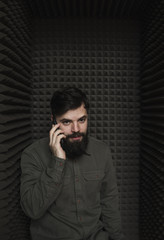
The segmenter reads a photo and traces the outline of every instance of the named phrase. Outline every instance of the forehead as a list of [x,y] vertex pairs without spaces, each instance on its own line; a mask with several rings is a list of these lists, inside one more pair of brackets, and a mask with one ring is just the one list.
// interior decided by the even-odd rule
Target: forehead
[[63,119],[76,120],[80,118],[85,115],[87,115],[87,112],[85,106],[84,108],[84,104],[82,104],[79,108],[67,111],[66,113],[60,116],[59,117],[60,120]]

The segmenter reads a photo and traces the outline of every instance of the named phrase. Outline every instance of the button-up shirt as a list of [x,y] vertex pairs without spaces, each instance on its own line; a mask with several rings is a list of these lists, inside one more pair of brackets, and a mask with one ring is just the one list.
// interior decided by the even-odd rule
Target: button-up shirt
[[120,216],[118,204],[118,193],[114,168],[113,167],[111,154],[108,146],[104,143],[89,136],[89,142],[86,151],[86,153],[75,159],[62,159],[55,156],[51,153],[49,146],[49,138],[44,138],[34,143],[25,149],[22,154],[21,163],[22,174],[21,179],[21,204],[25,214],[31,218],[31,224],[30,228],[31,234],[33,240],[77,240],[86,239],[97,231],[102,229],[108,233],[109,239],[116,240],[121,240],[122,238],[120,223]]

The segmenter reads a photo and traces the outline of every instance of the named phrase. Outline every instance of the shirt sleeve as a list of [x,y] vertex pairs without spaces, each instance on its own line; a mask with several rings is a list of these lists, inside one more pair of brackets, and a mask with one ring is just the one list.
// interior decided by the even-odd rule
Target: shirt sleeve
[[51,155],[51,164],[44,169],[38,158],[29,152],[23,151],[21,159],[21,167],[22,171],[21,180],[21,186],[20,190],[21,198],[21,205],[26,215],[33,219],[37,219],[43,216],[46,211],[50,206],[54,202],[58,196],[62,187],[62,181],[64,172],[65,160]]
[[107,163],[105,175],[103,179],[101,191],[101,205],[102,213],[101,217],[104,225],[105,230],[108,232],[111,240],[124,240],[121,228],[121,219],[119,209],[119,204],[118,191],[115,173],[115,170],[113,166],[111,154],[109,148],[106,153],[106,159]]

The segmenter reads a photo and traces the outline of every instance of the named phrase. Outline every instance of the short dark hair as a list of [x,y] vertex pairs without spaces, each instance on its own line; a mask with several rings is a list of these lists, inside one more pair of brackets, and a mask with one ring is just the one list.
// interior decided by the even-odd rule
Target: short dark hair
[[62,90],[59,90],[55,91],[51,99],[51,104],[50,102],[52,114],[54,116],[59,116],[65,113],[69,110],[71,110],[75,109],[79,107],[83,104],[87,111],[88,111],[89,107],[89,103],[87,97],[85,93],[79,89],[75,87],[67,87]]

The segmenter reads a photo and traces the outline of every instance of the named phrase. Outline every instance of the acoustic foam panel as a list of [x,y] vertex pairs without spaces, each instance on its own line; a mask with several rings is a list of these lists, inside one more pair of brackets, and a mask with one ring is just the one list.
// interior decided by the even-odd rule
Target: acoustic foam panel
[[4,1],[0,0],[0,22],[1,20],[0,29],[1,34],[0,37],[0,87],[0,239],[7,240],[11,239],[20,240],[28,239],[28,227],[27,220],[22,211],[20,205],[20,195],[19,191],[20,183],[20,156],[23,149],[31,142],[30,115],[30,108],[31,78],[30,74],[31,70],[29,45],[30,43],[30,21],[28,9],[24,1]]
[[[24,228],[24,224],[26,225],[26,220],[16,214],[16,217],[13,222],[14,211],[17,213],[18,212],[17,207],[18,205],[12,204],[13,198],[15,202],[15,196],[18,197],[19,200],[19,195],[15,195],[15,192],[19,191],[19,184],[16,185],[16,191],[14,190],[13,194],[8,194],[8,192],[11,192],[7,190],[11,188],[11,184],[8,184],[8,181],[11,183],[11,179],[13,174],[13,172],[16,172],[17,170],[16,164],[15,167],[10,171],[7,172],[8,175],[4,174],[4,168],[6,171],[7,165],[5,165],[3,163],[4,158],[2,158],[2,156],[7,156],[6,153],[4,155],[1,154],[1,159],[2,159],[1,164],[1,176],[8,176],[7,179],[9,180],[5,182],[5,181],[1,182],[1,212],[0,213],[2,217],[1,223],[3,223],[3,225],[1,224],[1,236],[3,237],[3,239],[28,239],[28,233],[27,233]],[[151,239],[161,239],[161,237],[164,236],[159,234],[162,232],[162,214],[161,214],[161,204],[160,204],[160,200],[164,198],[162,198],[162,191],[161,194],[159,194],[159,190],[164,189],[162,188],[162,181],[159,181],[159,179],[154,178],[154,182],[159,182],[156,184],[156,187],[158,185],[157,192],[158,192],[157,197],[152,198],[151,204],[154,205],[154,214],[152,218],[152,215],[149,214],[148,216],[147,215],[153,209],[150,207],[151,205],[149,203],[150,192],[147,191],[148,199],[145,198],[144,202],[144,208],[142,209],[143,211],[144,218],[146,216],[149,222],[144,219],[144,225],[142,221],[143,230],[144,229],[143,234],[144,239],[149,239],[150,236],[155,237]],[[12,11],[8,11],[9,9],[8,6],[9,3],[7,1],[0,1],[0,11],[1,11],[0,19],[1,18],[2,22],[5,20],[5,22],[8,22],[8,18],[6,18],[6,14],[10,13],[11,16],[13,14],[12,19],[15,16],[15,14],[18,13],[18,9],[20,10],[20,3],[19,1],[12,1]],[[145,32],[147,34],[149,29],[149,33],[152,34],[154,31],[152,29],[153,28],[157,29],[156,26],[161,26],[159,27],[162,34],[163,25],[162,24],[162,17],[163,15],[161,13],[163,11],[163,5],[161,3],[160,8],[154,8],[157,9],[154,15],[150,15],[150,19],[148,19],[149,23],[153,23],[155,18],[157,19],[156,21],[156,25],[153,24],[146,24],[150,26],[148,28],[145,28]],[[8,119],[11,119],[11,115],[10,118],[7,118],[7,116],[4,116],[4,112],[3,112],[5,108],[8,111],[8,109],[11,109],[6,106],[8,105],[8,102],[5,102],[5,107],[2,107],[3,110],[1,114],[1,124],[0,124],[0,129],[5,130],[7,129],[6,126],[8,127],[9,130],[17,126],[17,122],[15,121],[15,125],[14,124],[14,116],[12,116],[12,126],[9,126],[9,124],[5,126],[5,123],[3,123],[3,121],[6,122],[6,118],[8,122]],[[155,56],[154,59],[156,59],[155,63],[155,69],[152,70],[154,71],[153,78],[156,79],[157,74],[157,79],[160,75],[162,75],[162,71],[160,67],[162,63],[162,61],[160,59],[163,59],[162,51],[160,52],[159,50],[157,51],[159,53],[158,56]],[[14,87],[18,85],[20,87],[20,89],[24,88],[24,85],[21,85],[21,82],[18,81],[14,81],[13,76],[15,75],[12,75],[11,81],[10,80],[7,88],[1,84],[2,87],[2,92],[3,93],[1,97],[3,97],[4,93],[8,93],[9,91],[12,91],[12,88],[9,88],[11,82]],[[11,76],[8,74],[10,72],[11,69],[8,66],[4,61],[2,61],[4,56],[2,53],[0,58],[1,63],[5,63],[5,65],[0,65],[3,66],[2,71],[1,71],[1,79],[3,80],[3,73],[5,73],[5,79],[10,79],[8,75]],[[158,39],[161,39],[163,35],[158,33],[156,30],[156,34],[153,35],[154,40],[151,39],[151,48],[152,44],[155,48],[158,49],[157,46],[160,46],[161,40],[154,45],[154,41],[156,40],[156,35],[158,37]],[[10,149],[10,156],[13,155],[14,157],[6,160],[8,161],[8,165],[12,165],[14,161],[12,160],[15,159],[15,152],[17,152],[20,147],[20,145],[18,145],[18,148],[14,148],[14,152]],[[4,27],[4,24],[1,24],[1,39],[4,39],[4,32],[6,31],[6,28]],[[148,168],[144,172],[146,172],[150,176],[152,170],[150,171],[150,166],[151,166],[150,161],[147,164],[145,163],[146,167]],[[162,121],[158,120],[158,127],[156,127],[156,130],[159,129],[160,132],[162,126],[163,127]],[[144,54],[146,56],[150,59],[151,51],[149,55],[149,48],[148,47]],[[15,49],[15,44],[13,48],[12,42],[8,40],[9,49]],[[17,117],[15,118],[15,120],[18,120],[19,124],[23,124],[22,121],[19,121],[22,118],[17,115]],[[155,80],[154,83],[152,83],[154,86],[162,83],[162,77],[161,80],[157,81],[155,84]],[[145,191],[147,188],[150,188],[150,185],[146,186],[146,184],[148,184],[150,177],[147,182],[145,181]],[[150,121],[154,123],[156,122],[156,118],[153,121],[146,120],[147,123],[150,123]],[[147,67],[146,77],[147,76],[147,72],[150,73],[150,68]],[[159,19],[156,18],[156,14],[161,14]],[[8,222],[10,222],[10,226],[13,226],[13,229],[11,227],[12,231],[10,230]],[[5,152],[4,150],[4,145],[1,145],[1,149]],[[10,212],[11,213],[9,218],[8,209],[12,210]],[[93,131],[94,134],[97,134],[97,137],[99,137],[98,131],[96,133]],[[17,35],[15,35],[15,40],[17,42]],[[159,201],[157,201],[157,197],[160,195]],[[163,142],[160,141],[161,143],[161,149],[163,145]],[[162,166],[162,164],[157,167],[159,171],[160,166]],[[153,222],[151,220],[155,217],[155,221]],[[3,102],[4,103],[3,98],[1,100],[1,104]],[[7,139],[7,134],[6,134],[4,139]],[[111,140],[104,140],[108,142],[111,142]],[[2,201],[4,196],[5,196],[5,201]],[[155,212],[155,207],[159,211]],[[145,35],[147,37],[145,38],[147,41],[148,35]],[[3,46],[1,45],[1,49],[3,51]],[[96,85],[94,85],[96,89],[97,82],[95,82]],[[151,222],[151,227],[149,227],[149,223]],[[157,217],[158,213],[160,212],[159,217]],[[10,208],[9,208],[8,202],[10,203]],[[102,133],[102,130],[99,131],[99,133]],[[144,65],[146,65],[146,61],[144,62]],[[11,29],[14,29],[14,27],[12,26]],[[7,42],[5,38],[5,44]],[[25,58],[22,58],[21,60],[24,60]],[[98,102],[95,101],[98,106]],[[157,149],[160,149],[159,145]],[[161,169],[160,173],[163,173]],[[156,175],[159,176],[159,172]],[[25,63],[22,61],[21,64]],[[108,111],[104,113],[107,113],[108,116]],[[11,136],[16,136],[14,132],[14,135]],[[161,159],[162,162],[162,157],[158,159]],[[12,54],[14,54],[14,52],[12,51]],[[150,219],[149,216],[151,216],[151,220]],[[16,62],[14,61],[13,65]],[[92,119],[95,121],[95,118]],[[16,206],[14,209],[13,206]],[[160,20],[160,24],[159,24],[159,20]],[[10,31],[10,35],[12,35]],[[18,36],[20,36],[20,34],[18,34]],[[47,114],[49,113],[49,109]],[[124,152],[124,156],[125,156],[125,152]],[[144,180],[146,179],[146,175]],[[17,78],[18,74],[16,75]],[[103,126],[100,124],[101,127]],[[110,132],[111,135],[112,131]],[[1,180],[4,178],[2,177]],[[14,197],[12,198],[11,195]],[[19,28],[19,31],[21,28]],[[152,35],[149,35],[152,37]],[[149,65],[151,67],[152,65]],[[157,72],[155,72],[156,69]],[[3,83],[4,81],[1,81]],[[56,86],[59,87],[59,85]],[[18,93],[18,91],[15,92]],[[95,111],[93,115],[95,114]],[[148,140],[146,144],[148,143]],[[152,168],[154,167],[154,164]],[[154,173],[157,173],[154,171]],[[158,152],[159,157],[159,152]],[[129,168],[129,166],[127,168]],[[21,223],[20,222],[21,219]]]
[[164,23],[163,19],[164,15],[164,1],[160,0],[159,1],[155,1],[151,4],[147,15],[144,20],[143,36],[142,55],[142,64],[141,87],[141,194],[141,206],[140,210],[141,230],[141,240],[164,240],[164,161],[164,110],[164,56],[163,46],[164,38]]
[[121,1],[103,0],[77,0],[79,1],[71,0],[35,0],[28,0],[28,3],[32,12],[32,14],[36,17],[50,18],[63,17],[92,17],[103,18],[130,19],[140,19],[145,12],[145,9],[146,3],[150,3],[150,0],[138,0],[140,1],[132,0]]
[[126,235],[126,239],[138,240],[139,192],[139,143],[140,115],[139,81],[140,67],[140,48],[139,44],[140,38],[139,27],[137,22],[82,18],[78,19],[61,18],[52,20],[40,19],[36,20],[34,25],[33,36],[34,41],[33,50],[33,72],[32,97],[33,101],[32,112],[32,121],[33,141],[40,138],[47,136],[51,126],[50,115],[50,99],[53,92],[58,89],[69,85],[78,87],[85,91],[89,98],[91,105],[89,123],[89,131],[91,135],[103,140],[110,145],[117,171],[117,176],[120,195],[120,205],[122,216],[123,229]]

